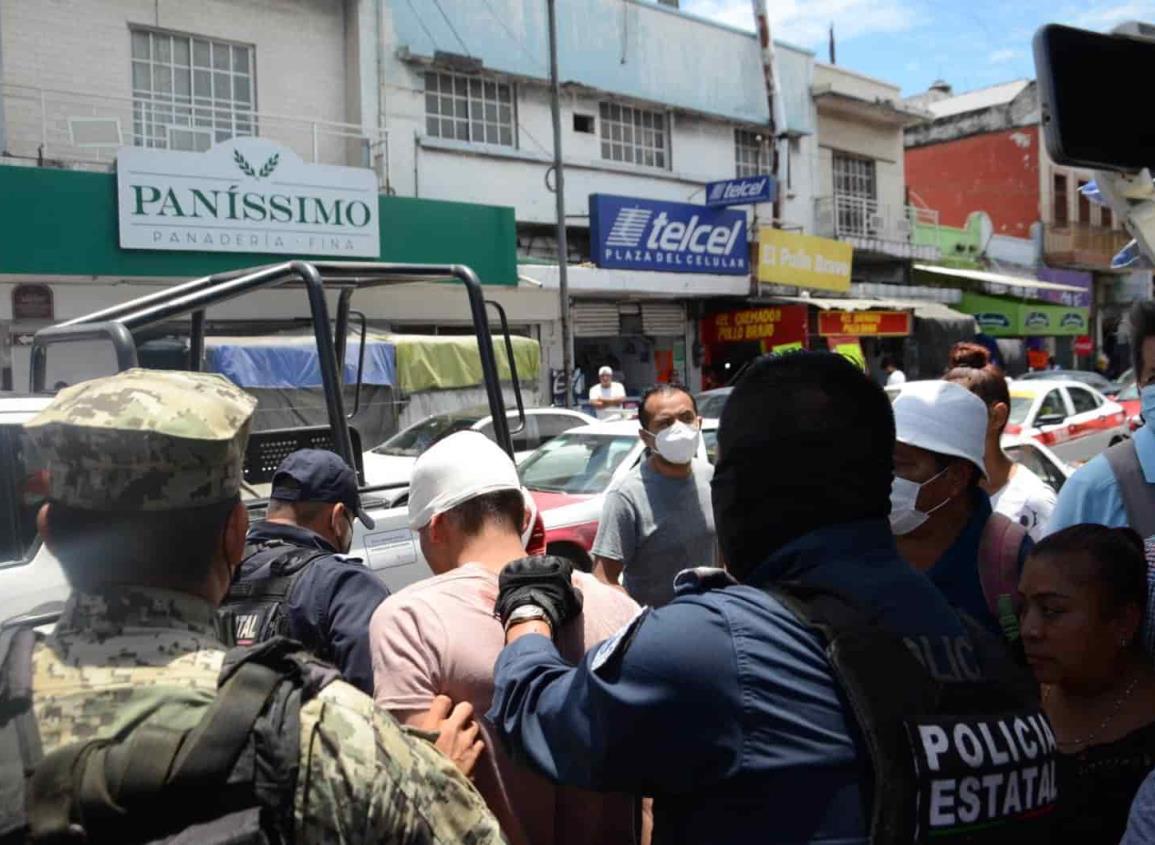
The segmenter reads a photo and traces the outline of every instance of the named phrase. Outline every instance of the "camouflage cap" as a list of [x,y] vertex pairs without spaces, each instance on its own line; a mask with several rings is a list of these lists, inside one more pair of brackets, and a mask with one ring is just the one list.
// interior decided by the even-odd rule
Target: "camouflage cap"
[[95,379],[61,390],[49,406],[24,426],[33,443],[42,451],[49,471],[49,498],[69,505],[92,510],[169,510],[222,502],[237,494],[241,480],[243,456],[257,400],[218,374],[132,369],[113,376]]

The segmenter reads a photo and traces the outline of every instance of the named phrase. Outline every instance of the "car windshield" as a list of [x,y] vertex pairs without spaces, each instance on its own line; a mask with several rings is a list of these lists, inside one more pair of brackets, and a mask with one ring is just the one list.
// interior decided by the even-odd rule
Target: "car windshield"
[[639,442],[637,437],[632,435],[602,435],[587,433],[565,433],[548,442],[525,460],[519,469],[523,484],[531,490],[550,492],[580,494],[595,494],[604,491],[625,458],[632,453]]
[[1027,394],[1011,394],[1011,406],[1008,418],[1008,423],[1014,425],[1022,425],[1025,421],[1034,402],[1035,396]]
[[417,457],[434,444],[451,434],[469,429],[479,421],[480,417],[468,416],[439,415],[425,419],[399,432],[372,450],[374,454],[408,457]]
[[1116,398],[1122,401],[1136,401],[1140,399],[1139,389],[1138,388],[1137,383],[1133,382],[1123,388]]
[[720,418],[723,409],[730,395],[730,390],[724,392],[700,394],[696,397],[699,415],[704,418]]

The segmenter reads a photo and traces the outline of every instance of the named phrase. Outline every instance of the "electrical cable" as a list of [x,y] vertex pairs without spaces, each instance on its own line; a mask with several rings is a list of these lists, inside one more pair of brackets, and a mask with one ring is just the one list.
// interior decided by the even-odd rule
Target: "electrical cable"
[[467,46],[453,25],[449,17],[445,12],[440,3],[440,0],[433,0],[435,6],[438,10],[452,33],[465,52],[466,55],[472,58],[472,55]]

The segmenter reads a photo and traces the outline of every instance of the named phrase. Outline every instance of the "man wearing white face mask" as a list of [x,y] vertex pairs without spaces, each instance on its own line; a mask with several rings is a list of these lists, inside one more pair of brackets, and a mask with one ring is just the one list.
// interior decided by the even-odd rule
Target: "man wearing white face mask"
[[1067,481],[1060,492],[1047,532],[1052,533],[1075,524],[1094,523],[1115,527],[1131,527],[1147,540],[1155,536],[1155,400],[1155,301],[1141,301],[1132,306],[1129,321],[1134,370],[1139,388],[1145,425],[1136,432],[1131,439],[1111,448],[1082,467]]
[[990,500],[979,484],[987,475],[984,457],[988,415],[985,403],[965,388],[950,381],[909,382],[894,402],[896,440],[890,521],[900,555],[915,568],[926,573],[953,605],[1012,643],[1019,639],[1015,603],[1019,572],[1033,544],[1022,526],[992,511]]
[[715,565],[717,557],[714,521],[710,491],[713,467],[703,460],[696,460],[700,439],[700,420],[693,396],[679,386],[660,384],[644,393],[639,411],[640,437],[650,453],[626,478],[608,492],[593,547],[595,575],[607,584],[617,585],[624,571],[624,588],[638,603],[658,608],[674,598],[673,577],[684,568]]

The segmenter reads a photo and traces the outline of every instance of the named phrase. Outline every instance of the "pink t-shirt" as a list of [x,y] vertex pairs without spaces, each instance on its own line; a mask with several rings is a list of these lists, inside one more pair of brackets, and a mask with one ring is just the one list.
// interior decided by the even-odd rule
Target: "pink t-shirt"
[[[426,711],[437,694],[445,694],[455,702],[470,701],[487,746],[474,772],[474,783],[498,819],[511,845],[590,845],[634,842],[634,797],[558,786],[507,756],[483,716],[492,703],[494,664],[504,645],[504,630],[492,613],[498,586],[497,575],[472,562],[450,572],[414,584],[387,598],[374,613],[369,627],[377,703],[400,717],[416,711]],[[637,613],[639,606],[622,591],[607,586],[586,573],[575,573],[574,580],[585,600],[580,618],[560,631],[558,646],[563,657],[576,663],[585,652],[617,631]]]

